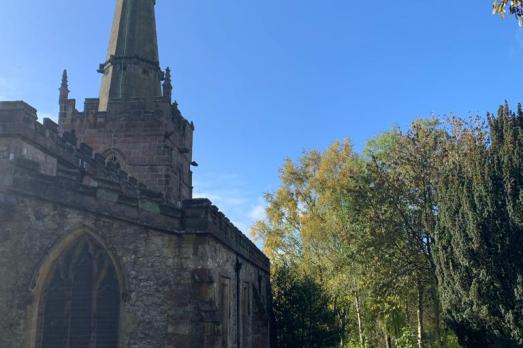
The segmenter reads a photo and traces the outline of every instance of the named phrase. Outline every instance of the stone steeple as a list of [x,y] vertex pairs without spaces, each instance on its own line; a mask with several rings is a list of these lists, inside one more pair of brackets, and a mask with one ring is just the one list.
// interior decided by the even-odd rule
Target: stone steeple
[[142,98],[148,105],[156,98],[162,96],[161,83],[163,76],[159,63],[159,59],[156,28],[155,7],[156,0],[117,0],[116,8],[106,62],[100,65],[99,72],[103,74],[99,99],[100,99],[99,110],[106,111],[110,99],[119,99],[126,100],[130,98]]

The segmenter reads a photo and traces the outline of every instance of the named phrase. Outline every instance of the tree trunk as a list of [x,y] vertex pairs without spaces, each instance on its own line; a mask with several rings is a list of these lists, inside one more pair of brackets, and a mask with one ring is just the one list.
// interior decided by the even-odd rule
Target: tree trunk
[[346,334],[347,330],[348,323],[350,320],[350,319],[346,310],[347,309],[344,309],[340,312],[342,312],[341,317],[341,329],[343,334],[340,340],[340,348],[346,347],[345,346],[345,339],[344,335]]
[[442,339],[441,330],[441,318],[440,303],[438,290],[436,285],[434,285],[432,289],[433,304],[434,308],[435,322],[435,328],[437,347],[443,348],[446,346],[445,345]]
[[391,336],[387,333],[385,333],[385,340],[386,348],[392,348],[392,341]]
[[417,313],[418,329],[418,333],[417,337],[418,341],[418,348],[423,348],[424,324],[423,320],[424,312],[423,307],[424,303],[423,290],[421,283],[419,283],[418,286],[418,304]]
[[363,330],[362,326],[361,311],[361,306],[359,297],[356,293],[355,300],[356,312],[357,316],[358,326],[359,340],[361,345],[363,345],[364,341]]

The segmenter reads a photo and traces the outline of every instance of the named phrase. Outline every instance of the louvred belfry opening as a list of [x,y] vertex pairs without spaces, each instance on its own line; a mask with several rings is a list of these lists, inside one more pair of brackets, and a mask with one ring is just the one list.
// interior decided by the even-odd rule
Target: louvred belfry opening
[[83,236],[57,260],[44,293],[40,325],[41,332],[38,347],[43,348],[118,348],[118,337],[120,302],[120,288],[114,265],[110,257],[102,246],[89,236]]

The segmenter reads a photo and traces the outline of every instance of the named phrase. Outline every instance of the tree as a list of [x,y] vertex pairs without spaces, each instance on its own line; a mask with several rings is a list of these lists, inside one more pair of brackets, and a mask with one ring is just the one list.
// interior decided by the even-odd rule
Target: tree
[[440,169],[445,161],[446,153],[447,134],[437,119],[415,121],[408,132],[404,133],[397,130],[384,135],[369,144],[367,171],[368,183],[364,200],[368,202],[366,211],[359,215],[369,223],[368,247],[377,256],[378,270],[373,275],[371,288],[376,289],[375,297],[403,296],[402,303],[409,302],[415,299],[418,347],[422,347],[425,340],[427,295],[430,295],[431,311],[434,315],[434,328],[436,345],[441,345],[439,306],[437,290],[436,269],[433,261],[434,231],[436,220],[436,189],[438,185]]
[[436,230],[436,260],[442,303],[446,318],[464,345],[468,347],[485,347],[489,346],[510,347],[523,346],[523,112],[520,106],[515,114],[505,105],[499,109],[497,116],[489,115],[487,129],[480,124],[472,127],[456,121],[452,135],[453,148],[440,186],[438,202],[438,222]]
[[330,299],[328,295],[310,276],[302,274],[293,263],[283,263],[273,265],[272,283],[274,295],[274,300],[273,304],[275,319],[277,326],[277,343],[280,348],[310,348],[337,347],[342,333],[336,323],[336,313],[330,305]]
[[353,229],[347,214],[351,210],[347,205],[345,199],[353,191],[354,179],[360,172],[359,159],[355,156],[349,143],[334,143],[326,152],[312,151],[304,154],[297,163],[287,160],[280,174],[282,185],[275,193],[266,195],[268,206],[266,210],[268,220],[257,222],[253,229],[253,237],[264,240],[264,249],[274,262],[296,262],[300,270],[324,288],[329,294],[331,306],[336,309],[338,323],[345,336],[350,330],[349,308],[354,305],[355,320],[360,344],[364,341],[362,290],[358,280],[359,269],[357,264],[351,260],[351,236]]
[[[281,187],[273,194],[267,194],[267,220],[258,222],[253,229],[254,236],[263,240],[266,252],[276,264],[280,262],[292,262],[296,264],[295,270],[306,275],[328,293],[330,307],[335,310],[338,324],[344,334],[342,343],[348,340],[391,347],[395,337],[400,336],[403,328],[413,322],[418,328],[418,347],[427,331],[438,333],[439,307],[436,296],[429,301],[424,300],[435,291],[435,272],[432,260],[432,232],[434,225],[434,178],[441,161],[446,134],[435,120],[416,122],[408,133],[392,131],[371,142],[364,158],[354,154],[349,143],[336,143],[324,152],[313,151],[306,153],[296,162],[287,160],[281,172]],[[436,317],[433,327],[429,328],[425,324],[431,317]]]

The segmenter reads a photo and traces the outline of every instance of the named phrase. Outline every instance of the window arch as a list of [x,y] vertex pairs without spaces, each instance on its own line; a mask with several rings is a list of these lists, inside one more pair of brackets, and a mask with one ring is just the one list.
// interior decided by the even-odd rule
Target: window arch
[[126,170],[125,159],[123,155],[119,150],[115,149],[108,149],[110,150],[106,150],[103,154],[106,160],[106,163],[112,162],[115,166],[115,167],[119,169]]
[[39,338],[37,348],[118,348],[118,341],[120,303],[121,294],[119,280],[113,261],[103,246],[87,233],[79,238],[55,260],[44,289],[40,309]]

